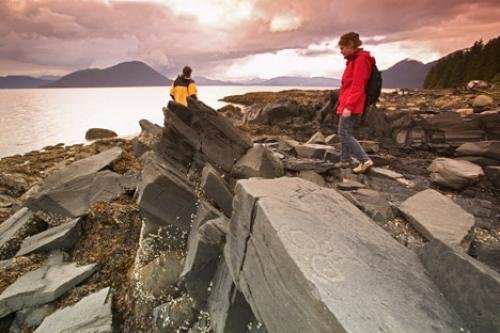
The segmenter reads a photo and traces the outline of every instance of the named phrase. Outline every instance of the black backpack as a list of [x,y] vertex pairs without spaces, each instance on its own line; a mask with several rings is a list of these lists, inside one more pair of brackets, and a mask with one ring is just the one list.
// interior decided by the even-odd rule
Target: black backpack
[[376,64],[373,64],[371,74],[367,83],[366,88],[366,97],[364,109],[362,114],[359,120],[359,125],[364,125],[366,122],[370,108],[370,106],[375,104],[378,100],[381,94],[382,86],[382,78],[381,73],[377,68]]
[[380,72],[375,64],[373,64],[371,74],[366,86],[366,97],[365,108],[371,105],[376,103],[381,94],[382,86],[382,77]]

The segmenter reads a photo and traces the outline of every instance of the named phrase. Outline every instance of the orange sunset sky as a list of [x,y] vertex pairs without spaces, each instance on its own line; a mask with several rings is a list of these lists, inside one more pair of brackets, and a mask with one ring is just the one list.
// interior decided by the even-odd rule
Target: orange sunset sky
[[469,47],[479,37],[486,41],[500,34],[500,1],[423,0],[377,0],[343,0],[211,0],[151,0],[147,1],[101,0],[0,0],[0,75],[22,74],[35,76],[48,75],[63,75],[75,70],[92,67],[102,68],[130,60],[142,60],[172,79],[184,64],[191,64],[196,74],[216,79],[269,78],[284,75],[339,77],[346,64],[337,50],[338,37],[344,32],[355,31],[359,33],[367,49],[376,57],[379,68],[384,69],[405,58],[429,62],[458,49]]

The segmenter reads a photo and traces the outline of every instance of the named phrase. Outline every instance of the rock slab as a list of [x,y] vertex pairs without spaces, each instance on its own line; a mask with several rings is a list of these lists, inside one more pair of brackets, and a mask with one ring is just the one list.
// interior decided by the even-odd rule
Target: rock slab
[[472,332],[484,333],[495,332],[500,332],[500,318],[499,314],[500,304],[500,274],[466,254],[460,252],[438,240],[433,240],[425,245],[421,253],[421,258],[430,276],[461,315],[467,323]]
[[0,296],[0,318],[26,307],[30,307],[47,303],[56,299],[66,292],[86,279],[95,272],[97,268],[95,264],[77,267],[75,263],[70,263],[66,264],[62,263],[62,256],[48,258],[48,263],[37,270],[27,273],[16,280],[13,284],[6,288]]
[[237,183],[230,227],[224,254],[233,280],[250,305],[256,317],[271,332],[425,332],[429,331],[458,332],[463,326],[460,319],[424,272],[423,266],[415,254],[398,243],[335,190],[323,188],[299,178],[284,178],[270,180],[258,179],[242,180]]
[[474,216],[464,210],[447,197],[432,189],[428,189],[420,192],[409,198],[400,205],[399,209],[413,226],[425,237],[430,240],[437,239],[454,246],[466,246],[464,239],[470,229],[474,224]]
[[37,333],[55,333],[76,332],[109,333],[113,332],[112,327],[112,316],[110,288],[109,287],[85,297],[75,304],[57,311],[46,318],[42,323],[35,331]]
[[468,161],[439,157],[434,160],[428,168],[431,173],[430,177],[432,181],[440,185],[455,189],[461,189],[478,181],[481,176],[484,176],[484,172],[480,166]]
[[33,215],[32,211],[25,207],[23,207],[14,214],[8,219],[1,224],[0,225],[0,247],[4,246],[22,227],[28,223]]
[[16,256],[20,256],[35,252],[47,251],[57,249],[69,249],[75,244],[79,237],[80,233],[80,225],[79,227],[80,218],[71,221],[49,229],[45,231],[25,239],[21,245],[21,249],[17,252]]

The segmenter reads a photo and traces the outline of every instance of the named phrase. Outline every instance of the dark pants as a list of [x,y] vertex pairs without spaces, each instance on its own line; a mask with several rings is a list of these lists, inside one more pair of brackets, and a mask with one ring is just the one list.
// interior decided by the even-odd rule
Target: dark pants
[[362,163],[363,163],[369,160],[369,158],[357,140],[353,137],[353,127],[357,124],[359,115],[353,115],[346,118],[340,116],[338,128],[338,134],[340,138],[341,142],[341,161],[347,162],[350,161],[351,157],[352,156]]

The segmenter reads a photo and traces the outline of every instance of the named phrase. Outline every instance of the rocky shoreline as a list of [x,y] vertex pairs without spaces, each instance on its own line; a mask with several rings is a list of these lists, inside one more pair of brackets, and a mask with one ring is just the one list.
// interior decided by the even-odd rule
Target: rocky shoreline
[[[331,331],[334,326],[340,331],[357,332],[378,327],[378,331],[428,331],[432,325],[446,331],[493,331],[500,328],[494,305],[500,300],[500,109],[496,90],[486,93],[494,98],[478,98],[486,92],[447,90],[436,91],[410,90],[383,94],[377,108],[370,111],[367,123],[358,129],[363,145],[376,164],[365,176],[334,167],[340,156],[335,120],[324,105],[331,99],[330,92],[293,90],[276,93],[252,93],[223,99],[233,104],[216,111],[200,102],[190,101],[188,109],[172,102],[164,111],[164,127],[140,120],[141,134],[133,139],[102,139],[87,145],[55,145],[35,152],[0,159],[0,332],[54,332],[72,328],[74,312],[85,311],[90,304],[102,312],[95,332],[254,332]],[[381,318],[390,313],[392,324]],[[29,288],[29,284],[42,284],[43,288]],[[79,328],[94,324],[78,322]]]

